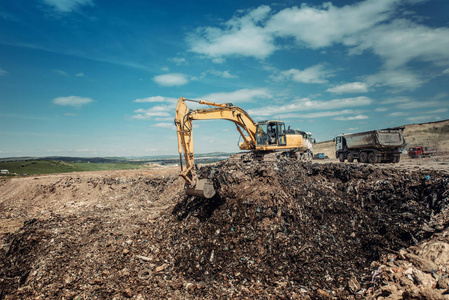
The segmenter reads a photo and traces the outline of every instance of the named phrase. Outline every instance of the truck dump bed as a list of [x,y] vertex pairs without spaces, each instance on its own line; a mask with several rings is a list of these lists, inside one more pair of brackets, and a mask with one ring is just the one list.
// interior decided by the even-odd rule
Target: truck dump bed
[[402,128],[396,128],[392,129],[387,129],[377,130],[359,133],[344,135],[348,149],[355,148],[399,148],[403,146],[405,142],[402,134],[403,130]]

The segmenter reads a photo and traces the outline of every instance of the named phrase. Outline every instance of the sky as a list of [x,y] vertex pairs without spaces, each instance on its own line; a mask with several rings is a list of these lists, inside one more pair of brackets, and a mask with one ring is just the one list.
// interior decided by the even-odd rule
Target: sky
[[[280,120],[292,128],[310,132],[318,142],[329,140],[342,133],[358,132],[449,119],[449,0],[417,0],[313,1],[215,0],[185,1],[175,0],[153,1],[83,0],[0,0],[0,157],[39,156],[137,156],[177,154],[176,130],[173,122],[177,98],[202,99],[219,103],[232,103],[246,110],[255,121]],[[233,122],[221,120],[194,121],[194,144],[196,153],[238,152],[239,135]]]

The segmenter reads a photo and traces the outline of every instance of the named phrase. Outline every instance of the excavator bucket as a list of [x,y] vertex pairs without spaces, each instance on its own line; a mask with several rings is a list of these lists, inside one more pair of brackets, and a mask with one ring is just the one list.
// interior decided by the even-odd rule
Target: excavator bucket
[[216,194],[213,184],[211,180],[207,179],[199,179],[194,187],[189,187],[191,186],[186,185],[186,194],[188,195],[195,196],[208,199],[213,197]]

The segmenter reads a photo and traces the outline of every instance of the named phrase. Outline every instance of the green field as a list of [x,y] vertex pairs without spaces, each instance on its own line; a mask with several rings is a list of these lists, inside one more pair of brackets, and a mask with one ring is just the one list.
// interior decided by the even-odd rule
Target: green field
[[0,176],[19,176],[43,174],[61,173],[85,171],[119,170],[128,169],[137,169],[146,168],[144,164],[126,163],[99,163],[77,162],[51,161],[36,161],[33,160],[29,161],[20,161],[0,162],[0,169],[3,170],[5,169],[9,171],[9,175],[0,174]]

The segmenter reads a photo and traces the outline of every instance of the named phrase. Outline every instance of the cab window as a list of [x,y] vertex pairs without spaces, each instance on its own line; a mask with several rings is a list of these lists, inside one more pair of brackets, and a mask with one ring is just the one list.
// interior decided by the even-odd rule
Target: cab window
[[256,134],[256,139],[257,145],[266,145],[267,143],[267,124],[263,124],[261,125],[257,125]]
[[285,125],[283,123],[279,123],[281,124],[278,124],[278,144],[281,145],[286,145],[286,140]]

